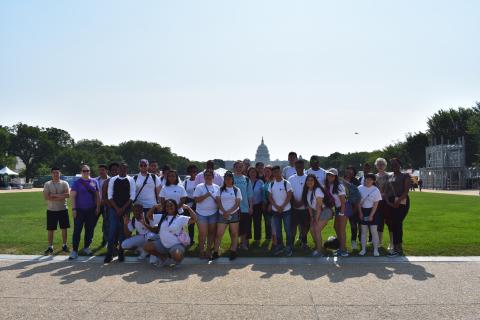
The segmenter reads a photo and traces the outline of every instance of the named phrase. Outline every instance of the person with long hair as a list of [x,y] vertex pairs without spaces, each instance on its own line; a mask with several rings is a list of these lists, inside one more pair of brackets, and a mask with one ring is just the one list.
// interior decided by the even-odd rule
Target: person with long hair
[[190,214],[188,216],[180,214],[177,202],[172,199],[167,199],[165,202],[165,212],[160,214],[154,214],[158,207],[162,209],[161,205],[151,208],[147,214],[148,221],[149,219],[155,227],[155,232],[158,233],[158,238],[145,244],[144,249],[147,253],[157,256],[160,260],[162,265],[166,265],[173,267],[178,264],[183,260],[185,253],[187,244],[181,239],[187,237],[183,226],[196,223],[197,218],[195,211],[185,204],[182,209]]
[[258,172],[256,168],[250,167],[247,172],[248,177],[252,186],[252,190],[253,214],[250,218],[249,225],[247,232],[247,238],[251,238],[251,226],[253,221],[254,241],[259,242],[261,239],[261,234],[262,228],[261,226],[262,222],[263,200],[263,188],[264,182],[258,178]]
[[[378,224],[377,228],[379,236],[379,246],[381,247],[383,243],[383,238],[385,222],[386,217],[388,214],[389,208],[386,201],[387,200],[385,192],[389,177],[389,175],[386,171],[387,165],[387,161],[383,158],[378,158],[375,162],[375,167],[377,171],[376,176],[376,185],[379,189],[381,193],[382,197],[378,205],[377,211],[378,219]],[[388,251],[393,249],[393,233],[389,230],[390,239],[390,243],[388,247]]]
[[310,231],[314,240],[315,247],[311,255],[315,257],[324,255],[324,250],[322,246],[322,238],[321,233],[333,215],[332,209],[324,204],[325,193],[323,188],[320,184],[315,174],[308,174],[305,183],[302,196],[303,201],[306,205],[310,218]]
[[[208,169],[204,171],[204,182],[197,185],[193,194],[193,197],[196,203],[197,223],[199,233],[198,236],[198,243],[201,259],[206,259],[211,256],[216,233],[218,216],[218,207],[216,199],[216,195],[218,192],[220,187],[213,183],[214,175],[213,170]],[[207,242],[206,249],[205,246],[205,242]]]
[[[360,221],[358,215],[358,204],[361,199],[355,199],[355,202],[350,198],[348,204],[351,208],[349,219],[351,234],[351,246],[352,250],[357,250],[357,240],[360,240]],[[344,180],[344,184],[347,184],[349,190],[349,196],[353,194],[352,190],[354,190],[360,186],[360,182],[356,177],[357,171],[354,166],[348,165],[345,170]],[[358,189],[354,192],[358,194]]]
[[392,232],[394,249],[389,252],[388,256],[392,257],[400,255],[403,255],[403,222],[409,210],[409,199],[408,195],[411,178],[409,174],[401,172],[402,162],[397,158],[392,158],[390,163],[393,174],[389,177],[386,188],[386,192],[387,204],[390,208],[390,212],[387,219],[387,224]]
[[329,191],[332,196],[334,200],[335,206],[335,217],[334,226],[339,244],[339,248],[336,253],[337,256],[345,257],[349,255],[346,246],[346,226],[348,218],[345,213],[346,209],[346,191],[344,185],[340,183],[338,176],[338,172],[336,168],[332,168],[327,170],[327,174],[325,182],[325,188]]
[[263,197],[263,210],[265,226],[265,238],[267,241],[271,241],[272,251],[276,244],[276,234],[275,229],[272,218],[273,216],[272,211],[272,207],[269,201],[269,192],[268,190],[271,182],[273,181],[272,168],[269,164],[264,169],[264,174]]
[[234,176],[231,171],[227,171],[224,176],[224,181],[222,186],[218,191],[216,195],[217,206],[219,207],[219,212],[217,224],[217,232],[215,240],[214,251],[210,259],[215,261],[219,256],[220,245],[227,227],[229,227],[230,238],[231,242],[229,259],[233,260],[237,258],[238,237],[240,214],[239,212],[242,199],[242,194],[239,188],[234,185]]
[[[183,186],[187,194],[186,203],[191,208],[196,212],[196,203],[193,195],[197,185],[195,181],[196,180],[196,176],[198,172],[198,167],[194,164],[189,164],[186,169],[189,177],[183,181]],[[189,236],[191,240],[190,246],[194,244],[195,224],[188,224],[188,230]]]

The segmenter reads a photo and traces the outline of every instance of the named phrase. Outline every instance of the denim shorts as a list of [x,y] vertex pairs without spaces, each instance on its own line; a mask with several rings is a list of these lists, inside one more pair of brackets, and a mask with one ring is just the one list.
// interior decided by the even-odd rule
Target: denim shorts
[[165,247],[160,240],[160,239],[156,240],[155,241],[155,248],[158,253],[163,254],[170,254],[170,255],[176,251],[177,250],[181,252],[182,254],[182,256],[185,252],[185,248],[182,244],[178,244],[171,246],[173,247],[167,248]]
[[208,216],[204,216],[199,214],[197,214],[197,223],[200,224],[216,224],[218,219],[218,212]]
[[217,223],[229,224],[232,223],[238,223],[240,220],[240,216],[239,211],[236,212],[230,215],[230,219],[226,219],[222,216],[224,215],[220,213],[218,215]]

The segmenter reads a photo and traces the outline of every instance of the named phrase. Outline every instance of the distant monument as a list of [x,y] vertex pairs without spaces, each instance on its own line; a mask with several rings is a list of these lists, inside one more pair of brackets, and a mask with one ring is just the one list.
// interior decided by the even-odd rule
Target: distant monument
[[267,165],[270,161],[270,156],[268,148],[264,143],[264,140],[262,136],[261,142],[262,143],[258,146],[255,158],[255,163],[262,162]]

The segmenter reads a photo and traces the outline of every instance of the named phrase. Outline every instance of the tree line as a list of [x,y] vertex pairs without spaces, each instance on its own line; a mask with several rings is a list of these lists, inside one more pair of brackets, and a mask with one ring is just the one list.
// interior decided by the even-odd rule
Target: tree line
[[[53,127],[45,128],[19,123],[10,127],[6,126],[0,126],[0,167],[7,166],[15,166],[15,156],[19,157],[25,164],[26,168],[21,174],[29,180],[35,176],[49,174],[51,165],[56,165],[60,167],[65,175],[73,175],[77,173],[81,164],[85,163],[90,165],[94,175],[98,164],[114,161],[124,161],[132,168],[136,168],[138,160],[142,158],[158,160],[161,165],[168,164],[178,170],[180,174],[186,174],[186,168],[190,163],[194,163],[200,168],[204,168],[204,163],[191,160],[173,153],[169,147],[162,146],[158,143],[143,141],[128,141],[115,145],[105,145],[99,140],[83,140],[75,141],[67,131]],[[464,107],[445,109],[440,110],[427,119],[427,132],[420,132],[408,133],[404,140],[393,143],[380,150],[350,153],[344,154],[336,152],[328,156],[321,157],[321,165],[326,168],[333,167],[343,170],[347,165],[352,165],[360,169],[363,164],[367,162],[373,164],[376,158],[381,157],[388,159],[398,157],[406,167],[417,169],[425,166],[426,160],[425,147],[432,143],[439,144],[442,138],[444,142],[455,143],[459,137],[465,137],[467,166],[477,165],[480,161],[480,101],[472,107]],[[224,166],[223,160],[215,159],[216,166]]]

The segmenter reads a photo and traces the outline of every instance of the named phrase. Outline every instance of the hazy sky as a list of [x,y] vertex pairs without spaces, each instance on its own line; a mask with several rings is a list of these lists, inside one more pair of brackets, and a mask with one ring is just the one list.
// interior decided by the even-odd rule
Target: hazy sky
[[133,139],[154,141],[171,148],[176,153],[197,160],[212,158],[234,159],[247,157],[253,158],[262,134],[273,158],[285,159],[291,149],[306,157],[315,154],[327,155],[333,152],[371,151],[403,138],[407,132],[426,130],[426,118],[441,108],[473,105],[480,97],[480,1],[317,1],[224,1],[27,1],[5,1],[0,2],[0,125],[11,125],[21,121],[33,125],[58,127],[69,131],[75,139],[97,138],[110,145]]

